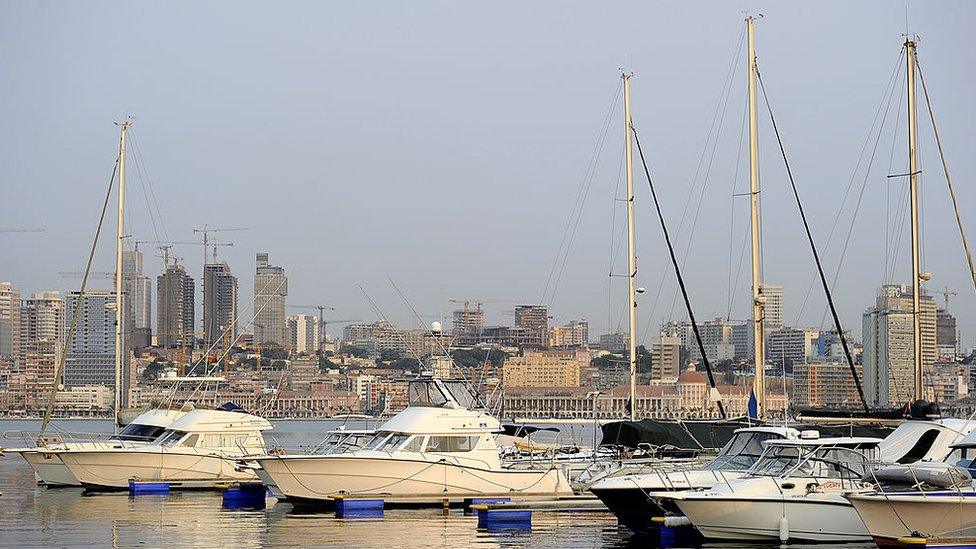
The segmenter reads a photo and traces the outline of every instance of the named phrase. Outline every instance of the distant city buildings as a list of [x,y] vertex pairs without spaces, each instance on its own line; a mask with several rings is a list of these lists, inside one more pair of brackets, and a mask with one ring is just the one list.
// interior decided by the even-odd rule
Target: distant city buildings
[[570,322],[564,325],[551,327],[549,330],[548,341],[548,347],[561,348],[586,347],[589,342],[589,329],[588,322],[584,319],[570,321]]
[[254,279],[254,335],[257,342],[264,343],[273,343],[283,346],[287,346],[289,341],[285,310],[288,291],[288,280],[283,268],[269,263],[269,253],[256,253],[256,267]]
[[7,357],[13,364],[18,364],[21,355],[20,346],[20,329],[21,295],[19,290],[15,289],[11,282],[0,282],[0,356]]
[[[51,342],[56,356],[60,356],[65,327],[65,304],[59,292],[55,291],[33,293],[30,298],[22,300],[20,315],[20,332],[21,364],[25,363],[26,355],[30,353],[30,346],[42,342]],[[34,353],[39,348],[35,346]]]
[[547,342],[548,332],[548,310],[546,306],[538,305],[520,305],[515,308],[514,313],[515,317],[514,328],[522,330],[521,345],[525,346],[544,347]]
[[207,349],[215,346],[225,351],[225,340],[232,347],[237,340],[238,290],[238,280],[232,273],[227,263],[207,263],[204,268],[203,295],[203,312],[204,344]]
[[484,312],[481,307],[481,303],[477,303],[475,308],[469,307],[469,302],[465,300],[463,309],[453,311],[453,319],[452,330],[458,345],[473,345],[480,342],[484,328]]
[[[878,292],[875,305],[863,314],[862,328],[863,346],[864,388],[870,404],[881,406],[898,406],[914,398],[914,382],[915,376],[914,357],[913,298],[911,285],[885,285]],[[921,341],[922,355],[921,359],[923,372],[930,371],[938,356],[936,333],[937,306],[931,296],[923,294],[920,298]]]
[[319,325],[318,318],[313,315],[295,315],[288,317],[289,341],[291,351],[300,354],[313,354],[319,350]]
[[677,380],[680,372],[680,357],[681,339],[676,335],[670,335],[663,332],[658,337],[653,338],[651,348],[651,371],[650,380],[657,381]]
[[195,315],[195,291],[194,280],[188,276],[182,265],[175,263],[168,266],[163,274],[157,277],[157,318],[156,335],[157,345],[165,348],[186,347],[193,348],[194,339]]
[[[793,403],[798,407],[837,409],[857,409],[861,408],[860,398],[848,364],[840,361],[817,360],[813,361],[796,363],[793,367]],[[856,363],[855,368],[858,376],[862,376],[862,366]]]
[[68,293],[65,300],[65,317],[69,324],[78,308],[74,334],[66,350],[67,355],[63,377],[64,384],[67,388],[90,385],[103,385],[107,387],[115,387],[115,312],[109,307],[115,307],[115,291],[90,290],[83,295],[76,291]]
[[801,328],[783,327],[767,334],[766,345],[766,359],[768,363],[777,364],[788,362],[794,365],[816,355],[817,349],[817,344],[820,334],[818,330]]
[[764,311],[763,321],[764,325],[764,332],[769,333],[778,330],[784,326],[783,304],[784,300],[784,295],[783,286],[777,285],[764,284],[761,286],[762,294],[766,299],[763,311]]
[[937,313],[936,324],[936,340],[939,356],[953,359],[960,354],[959,336],[955,317],[946,310],[940,308]]
[[581,372],[589,366],[589,353],[584,350],[525,350],[522,355],[507,358],[503,365],[503,380],[506,388],[513,387],[579,387],[581,380]]
[[129,349],[149,346],[152,342],[152,286],[151,279],[143,274],[143,254],[137,250],[124,250],[122,263],[123,277],[124,306],[126,310],[124,324],[127,328],[125,338]]

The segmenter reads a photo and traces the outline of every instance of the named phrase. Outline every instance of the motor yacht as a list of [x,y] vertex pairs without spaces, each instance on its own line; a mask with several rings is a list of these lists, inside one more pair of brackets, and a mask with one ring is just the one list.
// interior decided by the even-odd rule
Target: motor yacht
[[103,449],[54,451],[68,469],[87,489],[127,489],[131,481],[156,481],[169,483],[172,488],[212,488],[221,483],[240,481],[256,481],[257,477],[252,470],[238,470],[235,461],[243,456],[266,454],[262,432],[271,429],[272,425],[264,418],[248,413],[233,405],[226,404],[217,409],[194,409],[173,422],[157,439],[146,445]]
[[181,410],[161,409],[153,409],[144,412],[133,419],[119,432],[103,440],[98,440],[94,434],[84,436],[72,435],[68,441],[59,433],[39,436],[37,447],[8,449],[8,451],[20,454],[33,469],[38,483],[50,487],[59,487],[82,486],[79,481],[62,462],[59,455],[63,452],[119,449],[125,447],[138,447],[148,444],[157,438],[163,431],[184,414]]
[[732,437],[715,458],[702,468],[679,471],[653,470],[602,479],[588,488],[617,516],[620,523],[635,531],[653,530],[652,518],[674,512],[676,507],[663,508],[656,496],[678,491],[707,489],[718,483],[740,477],[752,466],[763,452],[763,443],[770,440],[795,439],[800,435],[795,428],[763,426],[737,429]]
[[740,541],[794,541],[839,543],[869,541],[870,536],[842,493],[862,488],[862,476],[880,462],[880,439],[867,437],[819,437],[818,431],[803,431],[798,439],[769,440],[764,443],[765,450],[748,472],[740,478],[718,483],[708,490],[679,492],[670,496],[686,518],[708,539]]
[[364,447],[350,452],[304,455],[265,455],[254,458],[283,496],[290,501],[331,503],[337,494],[381,497],[389,503],[427,503],[481,496],[559,496],[573,493],[561,468],[519,470],[502,467],[496,435],[502,431],[499,421],[486,413],[464,382],[422,377],[408,383],[408,407],[384,423]]
[[944,546],[976,545],[976,487],[973,482],[973,475],[976,471],[976,432],[971,432],[962,441],[952,446],[952,451],[943,461],[885,467],[868,475],[865,479],[875,487],[871,490],[848,494],[849,499],[871,536],[878,545],[893,545],[905,537],[921,537]]

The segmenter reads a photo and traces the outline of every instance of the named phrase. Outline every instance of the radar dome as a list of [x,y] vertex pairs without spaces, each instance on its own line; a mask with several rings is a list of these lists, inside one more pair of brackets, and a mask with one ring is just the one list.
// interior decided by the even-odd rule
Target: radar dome
[[435,321],[431,323],[431,331],[435,333],[440,333],[442,330],[442,326],[440,322],[439,321]]

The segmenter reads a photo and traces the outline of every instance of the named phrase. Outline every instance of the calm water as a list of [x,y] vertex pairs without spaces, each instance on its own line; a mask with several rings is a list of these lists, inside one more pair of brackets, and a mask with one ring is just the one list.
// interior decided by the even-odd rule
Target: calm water
[[[36,485],[31,470],[19,455],[8,455],[0,459],[0,547],[75,547],[83,545],[129,547],[350,547],[375,548],[410,547],[601,548],[650,547],[650,540],[633,537],[627,530],[619,528],[611,513],[535,512],[531,531],[493,533],[477,530],[475,518],[452,509],[447,517],[439,510],[389,510],[378,519],[336,519],[334,513],[292,509],[292,505],[269,498],[266,510],[223,510],[220,494],[207,492],[176,492],[168,495],[129,497],[127,493],[89,494],[74,488],[47,489]],[[318,440],[334,423],[319,421],[276,421],[274,435],[278,443],[287,447]],[[109,421],[59,421],[55,427],[70,432],[107,432],[112,428]],[[36,430],[40,422],[0,420],[0,431]],[[19,446],[18,440],[0,440],[0,446]]]

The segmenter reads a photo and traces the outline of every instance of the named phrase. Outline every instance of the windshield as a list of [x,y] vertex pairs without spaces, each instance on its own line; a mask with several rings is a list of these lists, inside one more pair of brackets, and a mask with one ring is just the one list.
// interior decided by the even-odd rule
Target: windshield
[[752,466],[762,454],[764,441],[783,438],[777,434],[765,432],[742,432],[735,435],[720,452],[718,456],[704,468],[708,470],[745,470]]
[[150,441],[154,440],[167,429],[163,427],[138,424],[129,424],[121,431],[112,437],[113,440],[134,441]]
[[325,440],[314,449],[312,453],[318,455],[324,455],[337,454],[354,451],[360,449],[375,436],[373,433],[357,433],[333,432],[328,435]]
[[386,440],[392,433],[386,431],[382,431],[373,436],[363,447],[364,450],[375,450],[379,448]]
[[858,480],[876,463],[877,447],[857,448],[822,446],[816,447],[781,446],[770,446],[749,471],[752,476],[795,476],[822,479]]
[[186,432],[177,430],[167,430],[154,442],[157,444],[168,446],[172,445],[176,443],[186,435]]
[[447,403],[447,399],[433,380],[419,380],[415,381],[411,381],[408,386],[409,406],[431,406],[440,407]]

